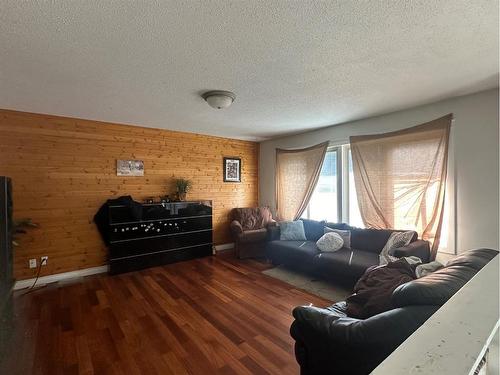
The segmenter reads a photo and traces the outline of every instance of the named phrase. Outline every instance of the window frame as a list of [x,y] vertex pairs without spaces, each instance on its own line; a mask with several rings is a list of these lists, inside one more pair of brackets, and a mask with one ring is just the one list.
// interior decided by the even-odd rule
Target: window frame
[[[328,146],[326,153],[327,152],[336,152],[336,175],[337,207],[337,217],[339,222],[345,222],[344,211],[343,192],[345,181],[344,171],[345,167],[344,154],[345,153],[344,149],[346,145],[339,145],[335,146]],[[310,206],[309,203],[301,217],[311,220],[310,215]],[[347,183],[348,185],[348,178]]]
[[343,177],[342,192],[342,222],[349,223],[350,217],[350,199],[349,166],[349,160],[350,144],[346,144],[341,146],[342,152],[342,179]]

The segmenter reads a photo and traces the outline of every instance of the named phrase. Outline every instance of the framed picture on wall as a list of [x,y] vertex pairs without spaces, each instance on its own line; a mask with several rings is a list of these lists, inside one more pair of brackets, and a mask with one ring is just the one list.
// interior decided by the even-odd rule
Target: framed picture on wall
[[241,182],[241,159],[234,157],[223,157],[223,172],[224,174],[223,178],[224,182]]
[[117,176],[144,176],[144,162],[141,160],[117,160]]

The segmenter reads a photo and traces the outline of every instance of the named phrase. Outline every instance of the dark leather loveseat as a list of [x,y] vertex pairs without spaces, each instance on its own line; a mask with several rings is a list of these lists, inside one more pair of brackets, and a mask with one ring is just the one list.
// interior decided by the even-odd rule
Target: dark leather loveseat
[[[268,242],[266,246],[266,256],[275,264],[282,264],[294,268],[299,268],[304,271],[314,273],[320,276],[342,280],[351,283],[357,281],[370,266],[379,265],[379,256],[389,237],[395,230],[364,229],[352,227],[344,223],[328,223],[302,219],[307,241],[280,241],[280,231],[278,226],[268,228]],[[324,233],[325,226],[335,229],[351,231],[351,249],[343,248],[335,252],[321,253],[316,246],[316,242]],[[419,240],[416,231],[410,244],[393,250],[391,254],[396,257],[417,256],[425,263],[429,261],[430,253],[429,243],[423,240]]]
[[488,249],[478,249],[466,252],[449,262],[446,267],[421,278],[403,284],[396,288],[392,294],[391,301],[393,309],[370,317],[364,320],[351,318],[346,315],[346,306],[343,302],[335,304],[325,309],[309,306],[296,307],[293,311],[294,321],[291,327],[291,335],[296,340],[295,349],[296,358],[301,368],[301,375],[342,375],[347,374],[351,375],[368,374],[402,343],[485,265],[497,255],[499,251]]

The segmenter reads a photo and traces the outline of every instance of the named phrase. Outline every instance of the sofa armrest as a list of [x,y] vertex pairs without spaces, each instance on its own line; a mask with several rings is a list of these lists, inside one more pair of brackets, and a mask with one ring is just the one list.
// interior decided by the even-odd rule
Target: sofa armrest
[[393,249],[388,253],[391,255],[399,258],[406,257],[415,256],[421,259],[423,263],[429,262],[430,258],[430,246],[428,241],[422,240],[416,240],[408,245],[399,248]]
[[272,227],[276,227],[278,225],[276,221],[273,219],[272,219],[267,223],[266,227],[268,228]]
[[280,238],[280,229],[278,225],[277,224],[272,226],[267,226],[267,233],[268,241],[272,241],[279,240]]
[[[371,317],[363,320],[345,317],[339,317],[330,311],[314,307],[298,307],[293,310],[293,315],[296,320],[292,326],[292,335],[296,340],[300,339],[304,345],[313,347],[318,346],[319,342],[334,346],[365,347],[369,346],[376,347],[380,345],[399,345],[419,327],[440,307],[438,306],[422,305],[424,306],[407,306],[403,308],[397,308]],[[307,331],[308,335],[301,335],[299,331]],[[308,343],[307,338],[312,341]]]
[[296,340],[295,347],[296,358],[301,368],[301,374],[332,374],[332,368],[338,369],[334,373],[345,374],[369,374],[377,366],[436,311],[440,306],[411,306],[392,310],[376,315],[365,320],[361,320],[345,317],[340,317],[332,311],[313,307],[298,307],[293,312],[295,319],[290,330],[292,337]]
[[233,236],[233,237],[237,237],[239,234],[243,233],[243,229],[242,226],[239,221],[235,220],[233,220],[230,224],[230,229]]
[[[313,306],[300,306],[293,309],[292,314],[295,319],[294,324],[302,326],[302,329],[309,331],[309,333],[325,339],[335,339],[329,336],[329,332],[330,326],[341,317],[326,309]],[[294,336],[293,328],[292,330],[292,336]]]

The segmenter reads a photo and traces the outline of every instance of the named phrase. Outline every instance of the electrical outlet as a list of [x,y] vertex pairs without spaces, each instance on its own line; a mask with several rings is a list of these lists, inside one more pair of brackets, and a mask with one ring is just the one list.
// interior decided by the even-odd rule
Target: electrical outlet
[[48,261],[48,256],[42,256],[40,259],[40,264],[43,266],[47,265]]
[[29,268],[35,268],[37,267],[37,263],[36,259],[30,259],[29,262]]

